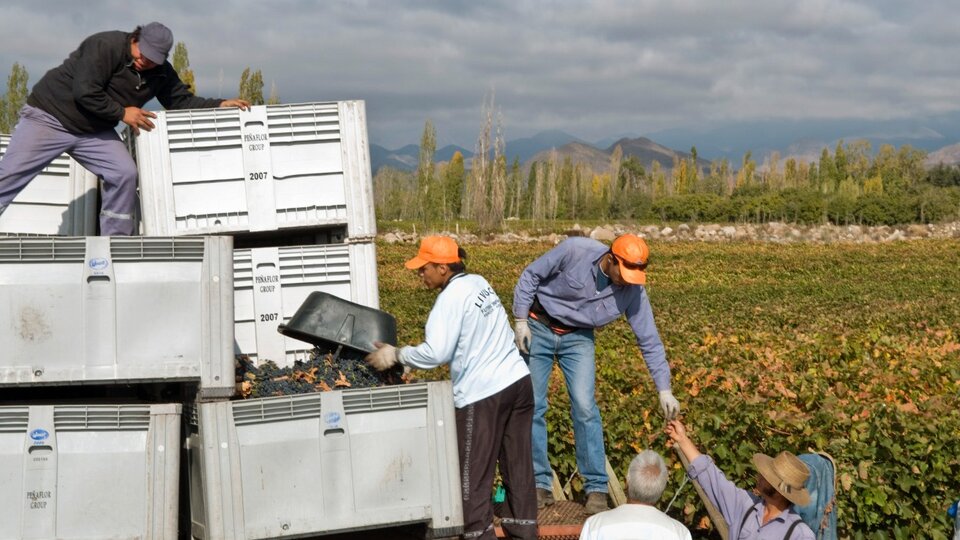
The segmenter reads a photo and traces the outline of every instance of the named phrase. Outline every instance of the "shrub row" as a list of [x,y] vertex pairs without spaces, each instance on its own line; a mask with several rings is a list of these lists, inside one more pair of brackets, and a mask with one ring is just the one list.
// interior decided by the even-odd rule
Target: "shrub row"
[[670,221],[715,222],[752,222],[759,223],[774,221],[813,224],[829,222],[834,224],[891,225],[910,223],[930,223],[960,218],[960,187],[936,188],[924,185],[924,188],[902,193],[889,193],[869,194],[854,197],[841,194],[824,194],[814,190],[792,189],[780,191],[747,190],[727,197],[709,193],[701,193],[667,197],[655,200],[649,207],[649,217]]

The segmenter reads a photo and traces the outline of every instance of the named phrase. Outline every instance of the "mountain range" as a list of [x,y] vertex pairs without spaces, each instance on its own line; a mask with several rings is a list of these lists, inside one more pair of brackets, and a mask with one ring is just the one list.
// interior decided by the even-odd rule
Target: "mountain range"
[[[532,136],[507,141],[504,149],[510,164],[517,158],[527,167],[531,161],[549,159],[551,152],[556,151],[560,160],[567,157],[576,162],[583,162],[598,170],[607,167],[613,150],[620,144],[624,156],[636,156],[648,170],[656,160],[664,168],[671,168],[674,157],[687,158],[692,148],[696,147],[701,168],[706,168],[713,159],[726,159],[737,169],[747,151],[761,168],[775,151],[780,155],[780,164],[790,157],[805,161],[817,161],[824,147],[833,152],[839,141],[868,140],[875,152],[885,143],[898,147],[909,145],[928,152],[927,165],[942,163],[949,165],[960,164],[960,112],[920,119],[892,120],[832,120],[758,121],[731,123],[720,127],[693,129],[674,129],[655,132],[642,136],[632,132],[591,142],[559,130],[544,131]],[[419,159],[419,145],[410,144],[393,151],[371,143],[371,162],[374,173],[384,166],[406,171],[415,170]],[[468,168],[473,152],[457,145],[448,145],[436,150],[434,162],[447,162],[458,150],[464,157]]]
[[[673,150],[644,137],[619,139],[609,143],[606,147],[601,147],[560,131],[548,131],[528,138],[507,142],[505,151],[509,164],[518,158],[525,170],[533,161],[548,161],[556,151],[559,162],[569,157],[572,162],[585,164],[597,172],[609,167],[612,154],[617,146],[621,147],[623,157],[634,156],[648,169],[657,161],[661,167],[668,169],[673,166],[674,158],[685,159],[690,158],[690,153]],[[406,145],[396,150],[390,150],[375,144],[370,144],[371,163],[374,174],[383,166],[405,171],[412,171],[417,168],[419,160],[419,145]],[[449,145],[435,151],[434,162],[448,162],[458,150],[463,155],[467,169],[474,153],[456,145]],[[705,171],[711,163],[701,157],[697,162]]]

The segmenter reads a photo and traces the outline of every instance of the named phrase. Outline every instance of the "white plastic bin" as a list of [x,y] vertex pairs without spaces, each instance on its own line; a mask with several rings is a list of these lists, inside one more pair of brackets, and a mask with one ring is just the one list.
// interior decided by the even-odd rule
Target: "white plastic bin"
[[345,390],[294,396],[198,404],[186,410],[192,532],[196,539],[245,540],[319,534],[422,522],[437,536],[452,536],[463,531],[455,418],[450,381],[443,381],[367,389]]
[[[0,233],[84,236],[96,234],[98,208],[97,203],[98,178],[64,153],[42,170],[14,200],[0,218]],[[10,135],[0,135],[0,160],[5,153],[10,139]]]
[[0,385],[24,386],[42,384],[99,384],[126,381],[199,381],[203,397],[228,397],[234,394],[232,237],[145,238],[141,237],[0,238],[0,330]]
[[375,244],[371,242],[357,243],[246,249],[234,251],[234,286],[235,332],[237,352],[248,356],[256,362],[269,358],[281,367],[291,365],[296,360],[307,360],[314,345],[281,335],[276,328],[289,320],[312,292],[322,291],[368,307],[379,308]]
[[215,234],[272,231],[282,229],[347,225],[350,237],[370,237],[376,234],[364,101],[348,101],[279,105],[254,106],[248,112],[237,109],[206,109],[158,112],[155,130],[137,135],[134,144],[139,171],[144,232],[149,235]]
[[0,539],[149,539],[164,540],[176,538],[178,524],[181,406],[174,404],[151,405],[37,405],[0,407]]

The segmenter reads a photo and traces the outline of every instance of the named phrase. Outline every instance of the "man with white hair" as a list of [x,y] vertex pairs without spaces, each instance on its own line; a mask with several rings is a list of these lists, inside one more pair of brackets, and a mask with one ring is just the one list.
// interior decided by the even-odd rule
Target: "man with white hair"
[[657,509],[654,505],[660,498],[667,484],[668,472],[663,458],[655,451],[648,449],[638,454],[632,461],[629,467],[627,477],[627,503],[613,509],[595,514],[588,519],[581,530],[580,540],[691,540],[691,534],[683,524]]

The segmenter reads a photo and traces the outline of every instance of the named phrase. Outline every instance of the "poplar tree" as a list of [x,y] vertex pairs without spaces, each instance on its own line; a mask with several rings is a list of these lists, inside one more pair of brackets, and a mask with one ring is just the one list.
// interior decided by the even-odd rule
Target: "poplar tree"
[[264,84],[261,70],[251,71],[248,66],[242,73],[239,86],[239,98],[247,101],[252,105],[264,105],[263,88]]
[[843,140],[839,140],[834,153],[834,186],[839,190],[840,183],[847,179],[848,175],[847,166],[847,159],[845,150]]
[[14,63],[7,81],[6,93],[0,97],[0,133],[9,134],[13,131],[19,119],[19,110],[26,102],[28,93],[27,88],[28,74],[25,68],[18,63]]
[[172,58],[172,64],[180,79],[189,89],[192,93],[196,94],[195,76],[193,71],[190,67],[187,48],[184,42],[177,42],[174,51]]
[[[484,99],[483,112],[483,123],[477,140],[476,151],[473,157],[467,188],[466,199],[470,204],[467,208],[470,218],[476,220],[478,228],[482,231],[489,231],[501,226],[504,213],[506,173],[506,160],[504,155],[505,143],[502,130],[502,117],[497,113],[495,126],[494,124],[495,112],[494,97],[491,92],[489,100]],[[491,133],[496,133],[491,144]]]
[[461,217],[461,212],[465,175],[465,168],[463,154],[456,150],[444,172],[444,220],[447,221]]
[[271,89],[269,97],[266,103],[268,105],[275,105],[281,103],[276,84],[275,82],[271,82]]
[[513,162],[508,180],[507,211],[507,217],[519,218],[523,189],[519,157],[516,156]]
[[836,191],[836,186],[839,182],[834,182],[837,174],[835,162],[830,154],[828,148],[823,148],[821,154],[819,162],[819,190],[823,193],[831,193]]
[[435,170],[434,157],[436,149],[436,132],[432,122],[428,119],[425,124],[420,143],[420,148],[418,166],[416,174],[417,188],[417,214],[420,221],[427,225],[436,217],[436,204],[443,204],[441,193],[435,193]]

